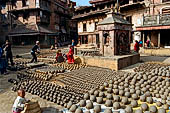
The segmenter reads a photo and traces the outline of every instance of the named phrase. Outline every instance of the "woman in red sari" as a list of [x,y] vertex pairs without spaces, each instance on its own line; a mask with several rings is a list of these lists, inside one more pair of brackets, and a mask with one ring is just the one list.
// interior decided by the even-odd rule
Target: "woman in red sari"
[[138,54],[139,51],[139,42],[136,40],[135,42],[134,49]]
[[70,46],[69,53],[67,55],[67,59],[69,64],[73,64],[74,62],[74,55],[73,57],[74,53],[73,46]]

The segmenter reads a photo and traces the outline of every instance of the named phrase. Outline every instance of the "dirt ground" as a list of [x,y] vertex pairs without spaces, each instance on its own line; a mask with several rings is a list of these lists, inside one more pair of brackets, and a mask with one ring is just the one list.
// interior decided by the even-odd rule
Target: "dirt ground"
[[[7,75],[0,75],[0,113],[11,113],[11,109],[14,101],[17,96],[16,93],[11,91],[11,86],[13,85],[9,83],[8,80],[10,78],[16,78],[16,72],[9,72],[9,74]],[[37,96],[26,93],[26,98],[29,99],[34,98],[39,101],[39,103],[43,111],[43,113],[57,113],[59,109],[60,110],[63,108],[60,106],[58,106],[55,104],[42,99]],[[125,71],[132,72],[133,68],[139,65],[144,62],[151,61],[156,61],[170,63],[170,61],[169,57],[161,57],[153,56],[141,55],[141,62],[137,64],[130,66],[126,68],[122,69],[122,71]],[[14,47],[13,50],[13,54],[14,56],[19,54],[31,57],[30,56],[29,51],[30,53],[30,48],[20,47]]]

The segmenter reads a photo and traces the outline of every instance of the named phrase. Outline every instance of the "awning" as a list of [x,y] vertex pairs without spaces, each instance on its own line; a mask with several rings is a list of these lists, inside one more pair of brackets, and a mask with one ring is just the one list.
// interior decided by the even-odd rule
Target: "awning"
[[66,30],[63,28],[61,29],[62,33],[66,34]]
[[37,24],[33,25],[19,25],[17,26],[9,32],[8,36],[15,36],[30,35],[38,35],[38,34],[42,35],[47,34],[45,35],[51,34],[55,34],[57,33],[50,30],[49,29],[42,26],[36,25]]
[[28,36],[29,34],[29,36],[33,35],[31,36],[35,35],[39,35],[39,33],[30,33],[28,34],[9,34],[8,36],[12,37],[13,36]]

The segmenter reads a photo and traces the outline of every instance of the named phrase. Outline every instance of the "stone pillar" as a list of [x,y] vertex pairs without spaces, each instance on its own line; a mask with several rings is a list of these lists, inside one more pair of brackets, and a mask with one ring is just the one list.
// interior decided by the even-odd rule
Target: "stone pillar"
[[104,44],[103,31],[99,31],[99,35],[100,45],[100,52],[104,57]]
[[161,35],[159,31],[158,33],[158,46],[160,49],[160,35]]
[[145,47],[145,34],[143,30],[142,34],[143,32],[143,47]]

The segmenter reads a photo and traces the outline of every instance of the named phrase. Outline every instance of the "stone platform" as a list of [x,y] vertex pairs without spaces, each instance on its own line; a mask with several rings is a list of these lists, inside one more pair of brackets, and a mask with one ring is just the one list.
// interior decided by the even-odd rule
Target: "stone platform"
[[100,67],[105,68],[107,68],[118,71],[119,70],[128,66],[135,64],[140,61],[140,54],[132,54],[130,55],[115,56],[113,57],[105,57],[93,56],[95,57],[89,56],[75,56],[75,60],[82,63],[86,63],[87,65]]

